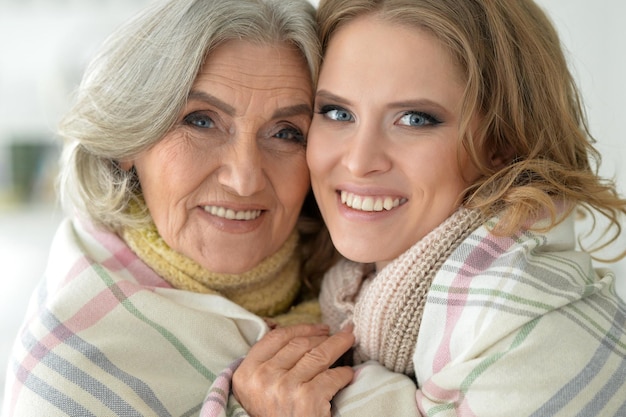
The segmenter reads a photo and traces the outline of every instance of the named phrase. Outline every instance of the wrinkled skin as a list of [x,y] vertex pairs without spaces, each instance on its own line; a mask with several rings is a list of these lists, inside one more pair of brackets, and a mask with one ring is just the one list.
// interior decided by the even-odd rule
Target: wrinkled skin
[[297,325],[272,330],[252,348],[233,376],[233,392],[236,398],[251,416],[256,417],[331,417],[330,402],[337,392],[351,382],[354,371],[349,367],[331,367],[355,342],[350,328],[330,336],[326,325]]

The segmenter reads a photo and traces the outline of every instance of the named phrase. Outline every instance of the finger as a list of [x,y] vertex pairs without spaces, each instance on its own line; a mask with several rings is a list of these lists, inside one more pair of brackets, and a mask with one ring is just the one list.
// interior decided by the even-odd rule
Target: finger
[[326,370],[318,375],[312,380],[301,385],[297,395],[298,400],[296,405],[298,412],[294,415],[303,416],[331,416],[331,401],[340,390],[346,386],[353,380],[354,372],[351,367],[341,367]]
[[329,332],[329,326],[317,324],[301,324],[290,326],[273,329],[254,345],[251,348],[247,356],[252,361],[262,363],[267,361],[272,358],[291,341],[296,338],[307,337],[320,337],[327,336]]
[[270,359],[265,363],[278,369],[291,370],[303,356],[327,340],[329,336],[318,336],[316,337],[298,337],[291,340],[278,352]]
[[312,379],[329,368],[334,363],[347,351],[351,348],[354,342],[354,335],[348,331],[341,331],[329,337],[317,346],[305,353],[299,361],[294,366],[292,371],[295,378],[302,381],[307,381]]
[[311,382],[311,383],[321,387],[326,387],[320,396],[326,401],[331,401],[333,397],[337,394],[337,392],[351,383],[354,377],[354,368],[345,366],[343,367],[331,368],[317,375]]

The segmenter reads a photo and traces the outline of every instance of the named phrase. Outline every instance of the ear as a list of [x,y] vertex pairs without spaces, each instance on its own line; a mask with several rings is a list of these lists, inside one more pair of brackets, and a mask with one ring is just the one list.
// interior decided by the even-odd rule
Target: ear
[[514,158],[515,152],[513,148],[508,148],[504,149],[497,150],[497,149],[489,151],[489,161],[493,169],[499,170],[508,165]]
[[118,164],[121,169],[125,171],[129,171],[133,168],[134,162],[134,160],[130,159],[119,160]]

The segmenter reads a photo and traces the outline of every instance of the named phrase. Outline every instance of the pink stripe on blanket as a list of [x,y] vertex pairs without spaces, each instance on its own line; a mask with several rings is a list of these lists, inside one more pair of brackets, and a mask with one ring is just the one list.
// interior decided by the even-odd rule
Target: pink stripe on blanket
[[51,292],[49,293],[53,293],[64,287],[75,279],[80,276],[80,274],[87,269],[90,268],[91,264],[90,260],[83,256],[76,261],[66,275],[64,280],[59,288],[51,288],[47,290]]
[[125,246],[113,254],[112,257],[103,261],[102,265],[106,268],[112,271],[121,271],[125,270],[129,271],[135,281],[139,284],[148,287],[152,287],[171,288],[171,285],[168,283],[136,256],[129,248]]
[[228,400],[230,393],[230,389],[232,381],[232,377],[235,371],[243,360],[243,357],[233,362],[224,370],[220,373],[212,384],[208,394],[203,403],[200,415],[200,417],[218,417],[224,412],[225,412],[228,405]]
[[[427,398],[431,401],[438,403],[453,403],[458,401],[462,397],[462,393],[458,389],[452,390],[443,388],[434,383],[431,378],[422,385],[421,389],[417,392],[416,396],[423,400],[423,399]],[[424,396],[424,392],[428,393],[428,397]]]
[[514,240],[509,238],[498,238],[488,233],[480,242],[476,243],[474,247],[464,260],[462,260],[462,265],[452,282],[447,295],[447,307],[446,320],[444,334],[438,349],[434,357],[433,368],[434,373],[440,372],[451,360],[451,343],[452,335],[465,308],[473,277],[479,274],[490,266],[501,254],[505,252],[514,244]]
[[[476,415],[471,409],[464,393],[458,390],[451,390],[442,388],[435,384],[432,380],[428,380],[421,389],[416,390],[416,400],[418,408],[423,415],[428,415],[429,409],[423,404],[427,401],[434,403],[437,407],[442,404],[454,404],[455,415],[458,417],[476,417]],[[425,396],[424,391],[426,391],[429,395]]]
[[[64,280],[57,286],[46,287],[45,290],[48,294],[57,292],[63,288],[81,274],[85,270],[89,268],[90,264],[87,258],[81,256],[74,264],[66,275]],[[46,308],[45,304],[40,304],[37,309],[34,309],[33,313],[25,318],[25,323],[24,328],[30,328],[33,321],[38,319],[42,312]],[[50,279],[45,282],[52,282]]]
[[[23,385],[24,381],[44,356],[56,346],[61,343],[64,338],[54,329],[47,336],[38,341],[37,346],[29,351],[27,356],[22,360],[16,373],[16,382],[13,387],[9,409],[13,409]],[[89,268],[90,264],[87,258],[81,256],[74,264],[61,283],[57,288],[46,288],[46,291],[53,293],[60,290],[79,276],[84,271]],[[33,323],[47,313],[47,307],[44,302],[38,306],[31,316],[26,318],[25,322],[24,329],[28,329],[33,327]],[[9,415],[13,415],[11,411]]]
[[100,292],[75,313],[72,317],[56,326],[44,337],[40,339],[37,349],[32,349],[29,356],[23,361],[22,367],[30,372],[46,354],[60,344],[64,342],[69,338],[94,325],[120,305],[119,297],[114,294],[114,290],[119,290],[125,299],[142,290],[142,288],[125,281],[121,281],[115,285]]
[[[70,318],[62,324],[73,333],[77,333],[94,325],[120,305],[120,302],[128,298],[141,291],[146,290],[128,281],[119,281],[99,293],[89,301]],[[119,292],[123,297],[114,293]]]
[[87,223],[83,223],[85,230],[93,236],[112,256],[102,261],[101,264],[106,268],[112,271],[119,271],[128,270],[137,283],[149,287],[171,288],[170,284],[162,278],[143,262],[136,255],[118,235],[114,233],[97,229],[92,225]]
[[[16,373],[16,380],[20,382],[13,384],[10,409],[13,409],[20,392],[24,386],[24,382],[42,360],[56,347],[82,331],[91,327],[119,306],[121,302],[139,292],[148,290],[128,281],[120,281],[104,289],[86,303],[67,320],[51,329],[47,335],[39,339],[36,345],[29,350],[28,354],[22,361]],[[46,307],[42,304],[38,317],[42,317],[47,314],[53,317],[52,313],[46,312]],[[76,266],[72,269],[80,270]]]
[[[118,289],[127,298],[143,289],[123,280],[113,287],[105,289],[95,296],[80,309],[69,319],[53,328],[47,335],[39,340],[36,346],[31,349],[20,365],[20,374],[17,379],[23,382],[23,378],[27,377],[45,356],[57,346],[81,331],[92,326],[116,308],[120,303],[118,297],[113,293],[114,289]],[[15,384],[13,392],[13,397],[15,400],[23,384]],[[40,314],[46,314],[41,311]]]
[[28,376],[28,372],[20,367],[15,373],[14,380],[12,384],[11,396],[5,396],[4,401],[10,400],[9,404],[4,411],[7,411],[7,415],[10,416],[16,415],[14,411],[17,403],[20,391],[24,388],[24,382]]

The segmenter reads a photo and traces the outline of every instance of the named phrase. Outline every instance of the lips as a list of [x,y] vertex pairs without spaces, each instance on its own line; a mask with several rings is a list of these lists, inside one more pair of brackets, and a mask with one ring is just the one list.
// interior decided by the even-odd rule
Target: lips
[[367,212],[380,212],[384,210],[389,211],[405,203],[408,199],[404,198],[391,196],[364,196],[345,191],[341,191],[341,202],[348,207],[353,208],[351,209]]
[[260,210],[235,210],[228,208],[220,206],[214,206],[203,206],[204,210],[211,215],[229,220],[237,220],[248,221],[257,219],[261,215],[262,211]]

